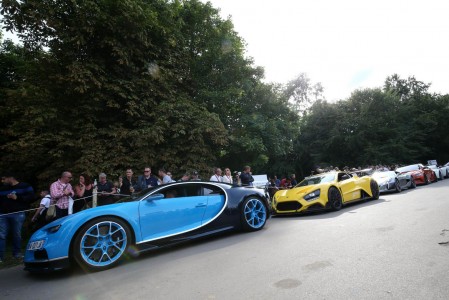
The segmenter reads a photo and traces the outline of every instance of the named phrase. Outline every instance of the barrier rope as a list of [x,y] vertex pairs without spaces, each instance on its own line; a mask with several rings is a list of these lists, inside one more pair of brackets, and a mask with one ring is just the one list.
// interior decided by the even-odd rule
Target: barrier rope
[[[39,208],[40,210],[40,205],[39,207],[25,210],[12,212],[10,213],[0,214],[0,218],[2,216],[13,215],[13,214],[29,212],[38,210]],[[132,195],[126,194],[106,194],[98,193],[97,196],[102,196],[100,195],[116,197],[117,196],[125,196],[127,197]],[[81,198],[73,199],[73,203],[74,202],[87,199],[89,198],[93,198],[93,195],[84,197]],[[58,204],[56,203],[52,204],[50,204],[48,208],[46,206],[47,210],[50,206],[55,206]]]

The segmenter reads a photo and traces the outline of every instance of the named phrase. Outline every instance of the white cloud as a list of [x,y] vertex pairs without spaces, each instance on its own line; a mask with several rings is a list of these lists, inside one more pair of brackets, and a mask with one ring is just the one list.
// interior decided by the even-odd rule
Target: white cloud
[[230,15],[238,33],[247,43],[247,54],[255,59],[255,63],[265,68],[267,80],[284,83],[305,71],[314,82],[321,82],[325,89],[327,99],[332,100],[349,97],[351,92],[358,88],[381,87],[387,76],[397,73],[404,78],[413,75],[419,80],[432,83],[432,92],[449,93],[449,42],[447,38],[449,34],[449,1],[439,0],[418,1],[382,0],[373,1],[343,0],[339,1],[325,0],[306,1],[300,0],[211,0],[212,5],[221,9],[221,15],[225,18]]

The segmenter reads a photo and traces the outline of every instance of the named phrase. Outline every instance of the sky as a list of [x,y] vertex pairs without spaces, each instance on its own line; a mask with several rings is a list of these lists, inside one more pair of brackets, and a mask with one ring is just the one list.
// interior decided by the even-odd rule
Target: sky
[[432,84],[429,91],[449,95],[449,0],[408,1],[398,0],[269,0],[209,0],[213,6],[220,9],[221,16],[225,19],[230,15],[235,30],[246,42],[247,56],[253,57],[255,65],[264,67],[267,82],[287,83],[301,73],[306,73],[312,83],[321,82],[325,90],[324,95],[327,100],[334,101],[348,98],[355,89],[382,87],[386,78],[391,75],[397,74],[404,79],[414,75],[417,80]]
[[[332,101],[348,98],[355,89],[382,87],[386,78],[396,73],[403,79],[413,76],[418,80],[431,84],[430,92],[449,94],[449,0],[441,0],[312,0],[209,0],[215,8],[219,8],[223,20],[230,16],[236,31],[246,42],[246,55],[254,59],[255,65],[264,67],[266,82],[286,83],[302,73],[306,73],[312,83],[320,82],[325,89],[324,95],[327,100]],[[12,35],[5,33],[6,39]]]

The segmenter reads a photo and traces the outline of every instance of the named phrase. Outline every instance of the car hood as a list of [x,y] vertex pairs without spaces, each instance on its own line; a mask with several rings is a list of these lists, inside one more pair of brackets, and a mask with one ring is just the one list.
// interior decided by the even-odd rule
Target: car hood
[[320,188],[321,185],[307,185],[309,186],[296,187],[291,189],[278,191],[275,196],[277,201],[287,201],[301,198],[305,195]]

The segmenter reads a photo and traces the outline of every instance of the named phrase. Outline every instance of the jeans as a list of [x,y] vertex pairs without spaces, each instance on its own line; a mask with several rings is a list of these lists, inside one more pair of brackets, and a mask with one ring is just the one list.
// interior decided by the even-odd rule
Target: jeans
[[21,254],[21,232],[22,228],[25,218],[25,213],[23,212],[16,213],[7,215],[0,215],[0,259],[4,259],[5,252],[6,246],[6,239],[9,232],[13,233],[12,234],[13,250],[13,256],[15,257]]

